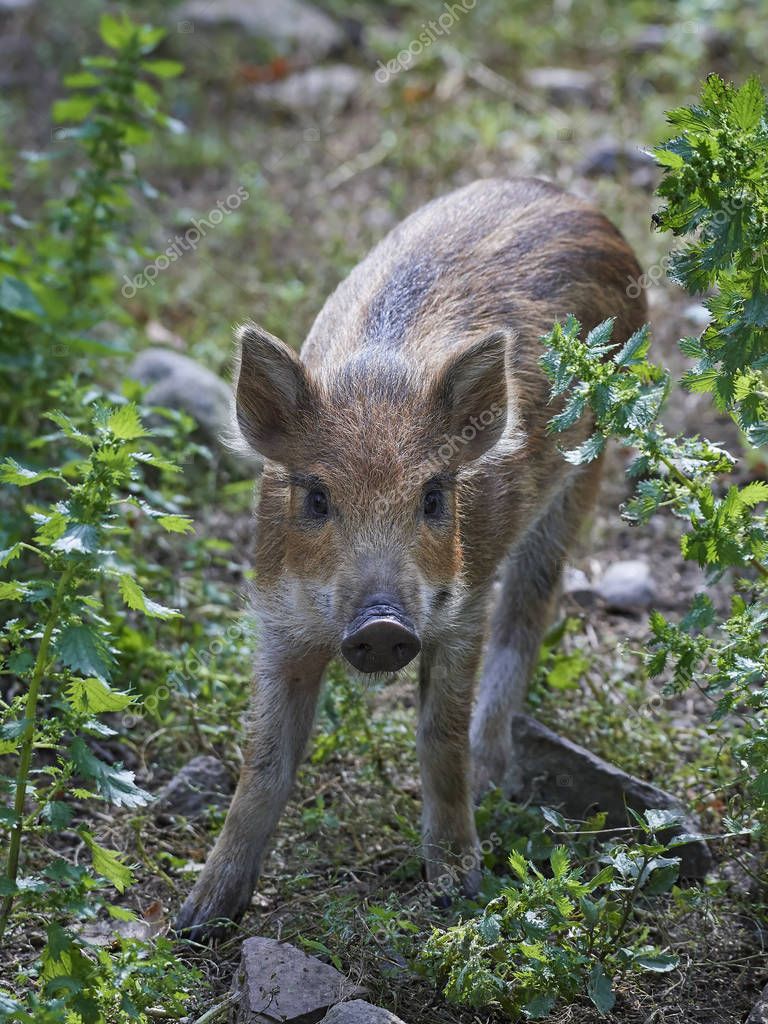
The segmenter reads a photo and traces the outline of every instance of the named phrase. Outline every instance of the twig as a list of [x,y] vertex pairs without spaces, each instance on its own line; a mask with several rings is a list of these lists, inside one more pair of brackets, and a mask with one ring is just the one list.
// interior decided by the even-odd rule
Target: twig
[[210,1024],[211,1021],[217,1020],[224,1015],[224,1013],[239,997],[238,993],[234,992],[230,992],[224,1000],[208,1010],[201,1016],[195,1020],[192,1024]]

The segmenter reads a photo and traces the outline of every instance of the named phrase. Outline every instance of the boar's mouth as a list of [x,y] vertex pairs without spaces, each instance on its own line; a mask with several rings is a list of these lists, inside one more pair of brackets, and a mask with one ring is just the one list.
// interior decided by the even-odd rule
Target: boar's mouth
[[391,602],[375,599],[362,609],[347,629],[342,639],[341,648],[343,656],[354,668],[364,673],[396,672],[414,659],[421,649],[421,643],[412,622],[398,606]]

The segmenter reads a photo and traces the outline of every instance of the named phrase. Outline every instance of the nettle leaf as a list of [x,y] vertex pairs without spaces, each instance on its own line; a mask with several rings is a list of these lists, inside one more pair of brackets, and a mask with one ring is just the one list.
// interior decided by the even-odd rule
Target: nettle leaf
[[176,609],[167,607],[148,598],[133,577],[124,572],[119,579],[119,586],[122,598],[131,609],[143,612],[147,616],[164,620],[180,616],[182,614]]
[[606,974],[602,964],[598,962],[593,965],[587,983],[587,994],[600,1013],[608,1013],[614,1007],[616,999],[611,980]]
[[133,874],[130,868],[122,862],[118,853],[101,846],[88,831],[83,829],[78,831],[91,852],[94,870],[112,883],[119,892],[124,892],[126,888],[133,883]]
[[606,441],[605,437],[599,432],[595,432],[593,435],[576,448],[568,451],[563,452],[563,456],[569,463],[578,465],[594,461],[602,452],[605,447]]
[[92,753],[82,738],[76,737],[72,742],[69,749],[70,756],[78,772],[94,783],[99,794],[109,803],[130,808],[142,806],[151,800],[151,795],[136,785],[134,781],[134,773],[119,766],[112,766],[101,760]]
[[92,553],[98,550],[99,538],[98,528],[90,524],[80,523],[70,523],[66,528],[63,534],[53,543],[52,548],[63,553],[77,552],[87,554]]
[[83,679],[73,679],[67,687],[67,699],[75,711],[82,713],[89,713],[96,714],[121,711],[134,702],[135,698],[129,694],[111,689],[103,680],[95,677]]
[[0,725],[0,754],[6,754],[14,752],[20,745],[28,732],[32,726],[32,720],[25,718],[9,721]]
[[124,440],[133,440],[147,435],[148,431],[143,426],[136,406],[132,402],[120,407],[110,414],[107,421],[107,426],[116,438]]
[[650,343],[649,324],[645,324],[629,338],[619,352],[612,357],[615,364],[620,367],[632,365],[636,361],[640,359],[647,353]]
[[750,131],[759,126],[765,107],[765,97],[762,86],[758,77],[753,74],[743,85],[734,96],[731,109],[732,115],[737,125],[746,131]]
[[738,494],[741,503],[751,508],[762,502],[768,501],[768,482],[764,481],[753,481],[741,488]]
[[156,520],[166,531],[174,533],[183,533],[194,532],[194,525],[191,518],[183,515],[176,514],[160,515]]
[[8,548],[0,551],[0,568],[4,568],[20,554],[22,549],[22,543],[18,542]]
[[30,588],[28,584],[21,581],[16,580],[12,581],[0,581],[0,601],[5,600],[14,601],[23,600],[28,593]]
[[0,466],[0,481],[4,483],[22,487],[31,485],[45,479],[59,478],[60,474],[55,471],[47,470],[35,471],[22,466],[15,459],[7,458]]
[[58,637],[56,648],[64,664],[75,671],[87,676],[95,676],[105,682],[109,681],[113,658],[104,639],[87,625],[68,625]]

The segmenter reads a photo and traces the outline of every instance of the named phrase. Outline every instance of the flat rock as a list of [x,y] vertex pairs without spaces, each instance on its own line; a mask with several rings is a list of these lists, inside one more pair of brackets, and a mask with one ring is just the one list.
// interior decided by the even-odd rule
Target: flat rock
[[636,145],[626,143],[610,138],[605,138],[598,141],[578,166],[578,172],[586,177],[616,177],[622,174],[628,175],[635,186],[643,188],[654,188],[660,173],[653,157]]
[[178,815],[193,819],[201,816],[209,806],[226,807],[234,788],[234,782],[231,771],[218,758],[208,755],[200,755],[191,759],[158,793],[154,806],[155,812],[161,814]]
[[562,595],[571,599],[584,608],[590,606],[595,602],[595,592],[585,572],[572,566],[565,566],[563,570],[562,583]]
[[766,985],[757,1004],[752,1009],[745,1023],[746,1024],[768,1024],[768,985]]
[[233,982],[233,991],[237,996],[230,1014],[230,1024],[319,1024],[328,1010],[344,1000],[365,995],[365,989],[355,985],[336,969],[290,945],[266,937],[252,937],[244,941],[241,948],[241,961]]
[[[516,714],[512,723],[512,739],[515,756],[515,768],[506,785],[516,800],[559,807],[566,816],[582,819],[597,809],[606,812],[609,827],[626,828],[628,818],[625,804],[640,813],[650,809],[670,810],[680,814],[681,824],[676,833],[700,833],[700,829],[679,800],[671,794],[620,769],[573,742],[560,736],[528,715]],[[705,841],[695,841],[675,849],[675,854],[681,856],[681,875],[693,878],[703,878],[712,867],[712,858]]]
[[651,607],[656,599],[656,589],[647,563],[640,560],[627,560],[613,563],[606,569],[596,587],[597,592],[609,610],[625,613],[636,613],[646,611]]
[[345,42],[344,30],[326,14],[303,0],[192,0],[188,0],[173,12],[180,26],[184,25],[187,32],[230,25],[236,27],[247,35],[265,40],[283,51],[297,50],[316,59],[322,58]]
[[590,105],[596,100],[600,91],[600,81],[591,71],[560,67],[539,67],[528,70],[525,74],[526,84],[532,89],[543,92],[556,105],[566,106],[579,104]]
[[235,453],[224,446],[223,438],[232,432],[232,392],[230,386],[213,372],[187,356],[162,346],[145,348],[135,359],[128,371],[128,375],[148,386],[145,401],[149,404],[186,412],[196,421],[207,442],[215,449],[221,450],[227,460],[244,471],[255,473],[261,468],[261,461],[256,454]]
[[321,1024],[405,1024],[401,1018],[382,1008],[365,1001],[357,999],[342,1003],[332,1008],[322,1020]]
[[349,106],[362,87],[365,76],[360,69],[343,64],[317,66],[295,73],[280,81],[255,86],[252,93],[257,102],[293,114],[309,111],[337,114]]

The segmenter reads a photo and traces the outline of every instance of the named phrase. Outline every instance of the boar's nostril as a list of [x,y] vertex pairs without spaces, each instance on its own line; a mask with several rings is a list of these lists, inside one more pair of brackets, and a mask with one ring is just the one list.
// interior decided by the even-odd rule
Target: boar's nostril
[[421,645],[419,639],[413,631],[396,617],[368,617],[358,628],[353,628],[345,637],[341,646],[343,657],[358,670],[367,673],[396,671],[409,663],[419,653]]

